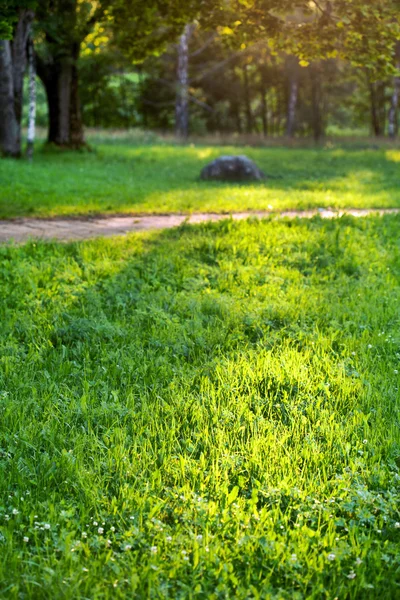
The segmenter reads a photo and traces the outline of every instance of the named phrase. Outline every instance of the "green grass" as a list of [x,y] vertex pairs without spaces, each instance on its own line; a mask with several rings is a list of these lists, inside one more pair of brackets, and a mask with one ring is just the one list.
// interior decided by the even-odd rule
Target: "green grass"
[[[46,216],[109,213],[225,212],[251,210],[264,210],[305,209],[323,207],[341,208],[400,207],[399,165],[400,151],[392,148],[370,149],[333,148],[315,149],[196,146],[186,147],[164,143],[156,138],[152,144],[134,143],[122,138],[114,143],[110,137],[97,137],[94,144],[95,152],[79,153],[50,152],[43,149],[36,153],[33,165],[24,161],[0,160],[0,219],[28,215]],[[255,160],[271,177],[265,182],[254,185],[237,185],[200,182],[198,177],[202,167],[215,157],[229,153],[245,153]]]
[[[380,218],[273,222],[223,222],[150,234],[72,244],[39,243],[1,247],[0,426],[0,596],[4,598],[123,599],[127,598],[210,599],[368,599],[400,597],[400,502],[399,387],[400,216]],[[98,157],[81,158],[97,165]]]

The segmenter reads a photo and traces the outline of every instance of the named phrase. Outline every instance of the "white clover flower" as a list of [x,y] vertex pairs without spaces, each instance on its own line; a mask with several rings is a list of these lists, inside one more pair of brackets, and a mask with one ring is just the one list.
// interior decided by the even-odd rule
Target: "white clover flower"
[[124,550],[127,551],[131,550],[132,546],[129,544],[125,545],[125,546]]
[[50,530],[51,527],[50,524],[46,523],[44,525],[44,529],[46,530]]
[[330,553],[331,554],[328,554],[327,558],[329,559],[327,560],[334,561],[336,559],[336,555],[334,553]]
[[157,546],[151,546],[150,549],[151,553],[155,554],[156,552],[157,554]]
[[30,542],[29,541],[29,537],[25,536],[24,535],[23,541],[26,543]]
[[112,545],[112,541],[109,539],[107,539],[106,543],[107,547],[110,547]]
[[19,512],[15,507],[12,511],[13,516],[14,515],[18,515],[19,513]]
[[83,538],[87,538],[87,533],[86,532],[82,532],[82,536]]
[[400,528],[400,522],[396,522],[394,526],[396,527],[394,528]]
[[368,344],[368,348],[371,349],[373,347],[372,344]]
[[295,562],[296,560],[297,562],[297,556],[294,552],[291,556],[291,560]]
[[10,518],[11,517],[7,514],[5,514],[4,517],[7,522]]
[[115,532],[115,527],[113,526],[111,526],[110,530],[111,532]]
[[399,371],[396,369],[394,369],[394,374],[398,374]]
[[362,558],[361,560],[358,556],[355,562],[356,565],[358,566],[362,564],[363,563]]
[[353,571],[351,571],[347,576],[347,578],[352,580],[353,579],[356,577],[356,573]]
[[94,527],[98,526],[98,522],[96,521],[94,521],[93,524],[93,526],[96,526]]
[[198,541],[202,541],[203,539],[203,535],[200,534],[196,536],[196,540]]
[[363,443],[365,446],[368,442],[368,440],[366,439],[365,440],[364,438]]
[[104,532],[104,528],[103,527],[100,527],[98,528],[98,532],[101,536]]
[[171,536],[167,536],[166,539],[167,542],[171,542],[172,541],[172,537]]
[[83,567],[82,570],[83,572],[87,572],[90,570],[85,567]]

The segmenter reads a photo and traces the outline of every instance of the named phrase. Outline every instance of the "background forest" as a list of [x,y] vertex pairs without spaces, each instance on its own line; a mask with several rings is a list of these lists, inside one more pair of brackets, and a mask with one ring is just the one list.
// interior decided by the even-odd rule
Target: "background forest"
[[[131,65],[100,31],[88,40],[79,61],[81,82],[80,89],[84,124],[89,127],[116,128],[140,127],[165,132],[176,132],[180,135],[200,135],[220,132],[224,133],[251,134],[268,137],[285,136],[312,137],[318,140],[324,136],[388,135],[389,123],[388,117],[397,88],[392,76],[375,81],[366,69],[355,67],[339,58],[316,60],[302,67],[298,58],[285,52],[272,53],[266,44],[254,43],[243,49],[231,49],[225,44],[225,33],[205,31],[197,24],[189,28],[187,54],[188,68],[189,120],[187,128],[176,122],[177,105],[180,99],[179,63],[185,50],[181,43],[171,43],[161,55],[148,57],[141,65]],[[48,115],[45,92],[39,81],[38,98],[38,126],[47,127]],[[398,120],[396,108],[395,129],[397,134]]]

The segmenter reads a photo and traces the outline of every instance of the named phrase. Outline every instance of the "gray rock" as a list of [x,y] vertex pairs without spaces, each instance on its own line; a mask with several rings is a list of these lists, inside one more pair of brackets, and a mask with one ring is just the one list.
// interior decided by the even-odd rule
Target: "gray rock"
[[237,156],[222,156],[216,159],[204,167],[201,173],[200,178],[203,180],[228,181],[242,182],[245,181],[259,181],[266,178],[265,174],[260,170],[254,162],[244,155]]

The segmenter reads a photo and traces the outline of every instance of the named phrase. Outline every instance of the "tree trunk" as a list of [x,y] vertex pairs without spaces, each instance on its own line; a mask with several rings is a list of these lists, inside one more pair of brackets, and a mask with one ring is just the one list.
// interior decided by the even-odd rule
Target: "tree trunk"
[[312,121],[313,137],[316,142],[320,141],[324,133],[323,119],[321,110],[322,96],[321,75],[318,63],[311,66],[311,77],[312,113]]
[[175,110],[175,121],[176,137],[186,140],[189,134],[189,42],[193,29],[193,24],[186,25],[183,33],[180,38],[178,46],[177,88],[177,92]]
[[26,151],[28,160],[32,160],[33,154],[35,135],[36,105],[36,75],[35,60],[33,40],[31,36],[28,42],[28,57],[29,79],[29,108],[28,123],[27,146],[27,151]]
[[14,102],[14,91],[11,46],[9,40],[1,40],[0,43],[0,139],[0,148],[2,155],[18,157],[20,153],[20,148],[18,145],[18,125],[15,113]]
[[267,94],[267,90],[262,86],[261,91],[260,89],[261,97],[261,110],[262,124],[263,136],[266,137],[268,136],[268,113]]
[[[388,133],[389,137],[394,138],[397,134],[397,115],[400,92],[400,76],[398,75],[393,78],[393,89],[389,111],[388,116]],[[399,72],[400,70],[400,43],[398,42],[396,46],[396,67]]]
[[263,64],[260,68],[260,96],[261,100],[260,104],[263,136],[267,138],[269,130],[268,115],[268,102],[267,98],[269,82],[268,73],[268,68]]
[[21,126],[23,103],[23,90],[24,76],[27,64],[27,46],[33,20],[34,16],[33,12],[29,10],[21,10],[19,14],[19,18],[14,31],[13,39],[11,43],[13,71],[14,95],[14,107],[16,119],[18,124],[17,133],[17,143],[20,155],[21,151]]
[[246,63],[243,68],[244,80],[244,99],[245,105],[246,127],[246,132],[250,134],[253,132],[253,117],[251,108],[250,87],[248,73],[248,66]]
[[85,145],[79,95],[79,75],[77,65],[79,54],[79,44],[73,44],[61,55],[54,53],[52,61],[46,63],[38,57],[37,62],[38,74],[44,85],[47,99],[49,120],[48,141],[62,147],[77,149]]
[[289,137],[293,137],[295,132],[296,122],[296,112],[298,97],[298,63],[297,58],[293,57],[289,57],[288,61],[289,81],[289,92],[287,112],[286,127],[286,135]]
[[384,82],[369,82],[370,93],[371,113],[371,124],[374,135],[378,137],[383,136],[385,131],[385,86]]
[[28,37],[30,32],[34,14],[31,10],[20,10],[17,23],[14,30],[12,42],[5,40],[0,41],[0,112],[2,117],[0,124],[0,151],[4,154],[16,157],[21,156],[21,126],[23,99],[23,79],[26,67],[26,54]]

